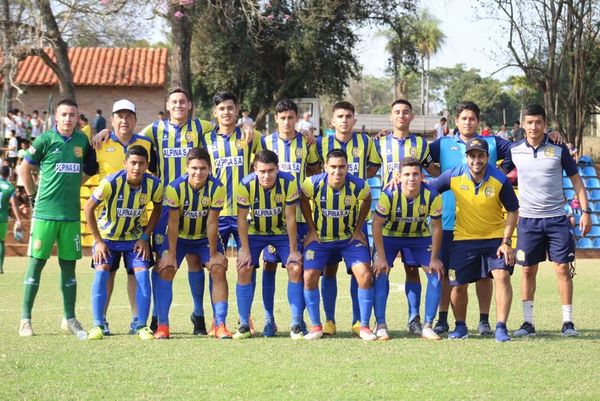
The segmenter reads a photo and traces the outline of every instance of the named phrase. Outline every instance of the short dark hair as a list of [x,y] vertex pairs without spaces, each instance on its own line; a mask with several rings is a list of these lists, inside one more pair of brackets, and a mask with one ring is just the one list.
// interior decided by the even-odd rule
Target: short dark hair
[[187,90],[184,89],[180,87],[176,87],[168,93],[167,97],[167,101],[170,97],[170,96],[176,93],[180,93],[184,95],[186,98],[186,100],[191,101],[190,95]]
[[341,158],[345,159],[346,163],[348,161],[348,157],[346,152],[344,150],[340,149],[332,149],[327,153],[326,158],[326,162],[331,158]]
[[64,105],[65,106],[73,107],[78,108],[78,107],[77,103],[74,100],[66,98],[58,102],[57,106],[56,106],[57,108]]
[[336,102],[332,107],[332,112],[334,112],[339,109],[348,110],[352,111],[353,114],[355,114],[355,109],[353,105],[349,102],[345,101],[339,101],[341,102]]
[[524,111],[523,116],[542,116],[542,117],[545,122],[546,118],[546,115],[544,107],[538,104],[534,104],[526,107]]
[[100,109],[98,109],[97,108],[96,113],[101,115],[102,114],[102,110]]
[[219,91],[214,95],[213,100],[213,106],[216,106],[221,103],[225,101],[230,100],[237,106],[238,104],[237,98],[233,93],[226,91]]
[[391,108],[398,104],[403,104],[409,107],[412,112],[413,108],[412,105],[408,100],[404,99],[397,99],[391,104]]
[[519,125],[520,125],[520,121],[516,120],[517,121],[514,121],[513,125],[516,125],[514,124]]
[[401,162],[398,168],[398,171],[401,172],[404,167],[419,167],[420,170],[421,168],[421,163],[416,158],[410,157],[405,157]]
[[287,111],[294,111],[297,116],[298,112],[298,107],[296,103],[292,100],[287,98],[284,98],[279,101],[276,106],[275,109],[276,114],[281,113]]
[[126,153],[126,160],[131,156],[137,156],[144,157],[148,162],[149,156],[148,151],[142,146],[140,145],[134,145],[130,147],[129,147]]
[[439,120],[442,122],[447,122],[447,118],[445,117],[443,117]]
[[255,166],[257,162],[259,162],[267,164],[274,164],[278,165],[279,161],[279,159],[276,153],[270,150],[265,149],[258,152],[255,156],[254,161]]
[[480,108],[474,102],[470,101],[465,101],[458,103],[458,104],[456,108],[456,117],[458,117],[464,110],[468,110],[474,112],[478,120],[480,119]]
[[4,177],[2,178],[7,178],[10,174],[10,168],[7,166],[1,166],[0,169],[0,176]]
[[204,160],[210,167],[211,165],[211,158],[209,153],[207,149],[200,147],[195,147],[190,150],[187,155],[187,164],[188,164],[193,160]]

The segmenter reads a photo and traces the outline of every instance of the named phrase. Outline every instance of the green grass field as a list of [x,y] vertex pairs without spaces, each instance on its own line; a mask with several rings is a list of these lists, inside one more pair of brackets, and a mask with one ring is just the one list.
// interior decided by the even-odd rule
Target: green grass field
[[[574,304],[575,322],[582,335],[574,339],[560,338],[561,314],[553,271],[549,265],[540,270],[536,303],[536,325],[539,337],[502,344],[481,338],[472,331],[469,340],[432,342],[407,336],[405,329],[407,315],[402,269],[394,268],[387,321],[394,339],[388,342],[365,343],[349,335],[351,313],[348,292],[348,276],[339,273],[338,336],[311,342],[292,342],[288,333],[289,315],[285,291],[285,274],[278,272],[276,309],[280,330],[279,337],[267,339],[258,336],[244,341],[223,341],[191,335],[191,302],[185,267],[176,279],[174,303],[171,312],[172,341],[145,342],[126,334],[130,317],[125,291],[125,273],[120,271],[108,318],[114,335],[99,342],[80,341],[59,331],[62,312],[57,262],[53,257],[47,265],[34,310],[33,326],[37,336],[21,339],[17,334],[26,258],[7,258],[4,275],[0,275],[0,400],[110,400],[114,399],[185,400],[304,400],[505,399],[600,399],[600,267],[597,260],[582,260],[577,263],[576,294]],[[93,274],[87,257],[79,265],[78,317],[89,329],[91,324],[90,289]],[[519,270],[515,275],[515,294],[509,328],[514,331],[520,325],[522,316],[518,286]],[[263,325],[259,283],[253,311],[257,330]],[[478,312],[475,297],[471,294],[469,325],[476,330]],[[235,329],[237,310],[234,298],[230,303],[229,328]],[[234,288],[234,272],[230,271],[230,288]]]

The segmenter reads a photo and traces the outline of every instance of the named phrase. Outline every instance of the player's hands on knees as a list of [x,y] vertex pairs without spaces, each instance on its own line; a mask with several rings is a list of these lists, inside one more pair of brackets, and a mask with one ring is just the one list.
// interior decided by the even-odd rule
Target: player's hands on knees
[[206,265],[208,270],[211,271],[213,267],[218,266],[216,267],[221,266],[227,270],[227,267],[228,263],[227,259],[224,254],[218,253],[214,254],[216,255],[211,256],[207,264]]
[[384,256],[380,256],[376,254],[375,259],[372,265],[373,276],[374,275],[377,279],[380,275],[385,274],[389,274],[390,268],[385,257]]
[[444,275],[443,265],[440,259],[431,259],[430,262],[429,266],[426,266],[425,269],[426,273],[431,274],[436,273],[440,281]]
[[167,251],[160,259],[158,265],[158,272],[159,272],[166,268],[171,267],[176,267],[177,265],[176,255],[174,253]]
[[251,268],[252,266],[251,256],[250,252],[248,248],[242,247],[238,252],[236,267],[239,270],[246,268]]
[[583,213],[581,217],[579,225],[581,230],[582,236],[585,236],[590,232],[592,224],[591,223],[591,219],[590,214],[586,213]]
[[93,137],[92,141],[92,145],[94,149],[99,150],[102,146],[103,143],[107,141],[110,137],[110,131],[107,129],[103,129],[103,130],[99,132]]
[[363,244],[368,246],[368,243],[362,230],[356,229],[358,230],[355,230],[351,238],[351,241],[357,241]]
[[510,266],[514,265],[515,263],[515,254],[514,249],[510,246],[504,243],[498,248],[497,253],[497,258],[504,257],[505,263]]
[[110,251],[107,245],[102,241],[94,244],[94,252],[92,256],[92,257],[94,264],[98,265],[107,263],[110,256]]
[[320,242],[317,234],[316,231],[312,230],[308,232],[303,241],[303,246],[306,248],[310,243],[315,242]]
[[296,251],[291,251],[286,262],[286,266],[292,264],[296,264],[302,267],[303,262],[302,255],[299,251],[295,250]]
[[134,251],[138,257],[142,257],[144,260],[148,260],[150,256],[150,252],[149,243],[144,240],[140,239],[135,242],[134,247]]

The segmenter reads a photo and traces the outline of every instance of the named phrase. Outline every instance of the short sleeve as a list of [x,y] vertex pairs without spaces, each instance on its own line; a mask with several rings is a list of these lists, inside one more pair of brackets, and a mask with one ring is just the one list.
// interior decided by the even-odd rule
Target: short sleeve
[[306,160],[307,165],[313,165],[318,163],[319,162],[319,158],[317,152],[316,145],[311,143],[308,147],[308,152]]
[[97,161],[97,156],[96,151],[92,148],[90,148],[84,160],[83,168],[83,172],[90,177],[96,175],[98,172],[99,167]]
[[500,192],[499,196],[502,204],[507,211],[512,212],[518,210],[519,206],[517,197],[511,184],[507,178],[503,183]]
[[360,191],[358,195],[358,200],[365,200],[370,194],[370,188],[367,182],[365,180],[364,186]]
[[314,184],[311,178],[312,177],[307,177],[302,184],[302,191],[306,197],[310,198],[312,199],[314,195],[315,191]]
[[420,162],[423,167],[428,167],[433,161],[432,157],[430,153],[430,148],[426,140],[423,139],[422,153],[421,155]]
[[47,135],[42,135],[34,140],[34,141],[26,151],[23,159],[27,160],[30,164],[39,165],[44,156],[45,152],[45,144],[46,140],[45,139]]
[[387,191],[383,191],[380,197],[376,206],[376,211],[375,209],[376,214],[383,218],[383,219],[387,219],[390,214],[391,204],[391,199],[389,198],[389,194]]
[[177,191],[173,186],[169,185],[166,188],[164,196],[164,204],[170,208],[173,209],[179,209],[180,207],[180,200],[179,195]]
[[212,196],[211,201],[211,207],[210,205],[211,210],[221,211],[224,206],[226,197],[226,190],[225,186],[221,185],[216,185],[216,188]]
[[429,207],[429,216],[433,219],[440,219],[442,215],[442,196],[439,194],[434,194]]
[[157,145],[157,141],[156,134],[159,122],[160,121],[155,121],[155,122],[147,126],[140,131],[139,134],[140,135],[144,136],[150,139],[150,140],[153,144],[155,147]]
[[567,176],[571,177],[578,173],[577,164],[576,164],[567,147],[564,144],[560,146],[562,150],[561,155],[561,160],[562,166]]
[[429,145],[429,152],[432,162],[440,162],[440,154],[441,142],[441,138],[439,138],[430,144]]
[[289,184],[287,189],[286,198],[286,204],[288,205],[292,205],[297,203],[299,199],[299,191],[298,184],[296,179],[293,179]]
[[109,198],[112,192],[112,187],[110,183],[107,179],[102,179],[99,184],[98,186],[93,192],[91,197],[96,203],[100,203],[105,200]]
[[155,203],[161,203],[163,202],[163,198],[164,192],[163,187],[158,179],[156,179],[155,184],[154,192],[152,197],[152,201]]
[[368,164],[372,166],[377,166],[381,165],[382,161],[380,156],[376,149],[374,143],[369,137],[368,142],[369,151],[368,154]]
[[238,207],[244,208],[246,209],[250,207],[250,196],[249,191],[247,186],[241,183],[239,183],[237,187],[237,201]]

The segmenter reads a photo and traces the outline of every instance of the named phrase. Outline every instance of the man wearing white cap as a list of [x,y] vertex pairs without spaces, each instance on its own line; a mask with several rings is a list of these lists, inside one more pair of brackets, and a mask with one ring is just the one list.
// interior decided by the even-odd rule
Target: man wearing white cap
[[[94,166],[92,170],[96,172],[101,179],[122,169],[128,148],[134,145],[139,145],[145,148],[150,156],[149,165],[149,171],[156,174],[156,154],[149,138],[133,133],[137,121],[135,104],[128,100],[122,99],[115,102],[112,109],[111,122],[113,128],[107,141],[101,143],[101,147],[92,152],[91,162]],[[128,271],[128,292],[132,313],[132,320],[129,334],[134,334],[137,326],[136,287],[137,284],[132,272]],[[105,314],[109,304],[114,284],[115,274],[119,266],[119,260],[111,269],[108,284],[108,296],[105,309]],[[105,318],[104,325],[104,335],[111,334]],[[148,220],[144,217],[141,224],[145,225]]]

